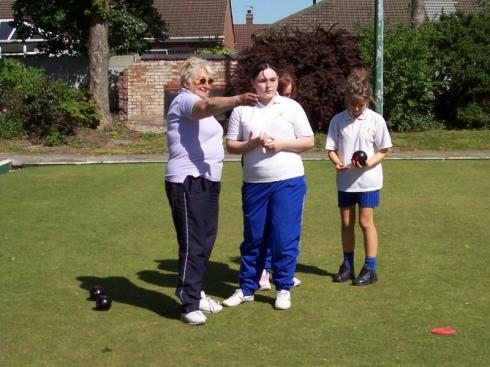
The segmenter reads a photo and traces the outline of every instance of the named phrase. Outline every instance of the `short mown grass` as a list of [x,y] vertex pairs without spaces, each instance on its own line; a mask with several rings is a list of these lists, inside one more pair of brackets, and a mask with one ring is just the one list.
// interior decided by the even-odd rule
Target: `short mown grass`
[[[484,366],[490,361],[488,320],[490,237],[488,225],[490,161],[388,161],[384,163],[385,179],[381,207],[375,212],[380,242],[378,283],[364,288],[332,283],[332,276],[341,262],[341,251],[333,167],[325,161],[305,162],[308,190],[297,275],[304,283],[292,293],[293,308],[287,311],[273,310],[274,292],[258,292],[255,302],[210,315],[208,325],[192,328],[179,321],[179,304],[174,294],[176,279],[177,243],[163,188],[163,164],[69,166],[65,167],[33,167],[0,176],[1,197],[0,216],[0,366],[7,366],[414,366]],[[228,297],[237,286],[239,246],[243,234],[240,195],[241,170],[238,162],[225,163],[221,199],[220,228],[205,284],[206,292],[218,300]],[[114,300],[110,312],[93,311],[94,302],[87,300],[89,288],[96,284],[103,285]],[[430,329],[449,325],[458,329],[455,336],[434,336]],[[364,258],[361,238],[360,233],[355,266],[360,269]]]
[[[67,144],[62,146],[50,147],[39,145],[34,145],[24,140],[0,140],[0,152],[40,154],[50,153],[55,154],[118,155],[145,154],[163,154],[167,152],[165,133],[140,133],[129,130],[120,124],[114,130],[106,131],[91,130],[85,129],[80,136],[75,136],[69,139]],[[431,130],[422,132],[398,133],[391,133],[395,151],[434,150],[490,150],[490,130]],[[315,134],[315,146],[311,151],[324,152],[326,134]]]

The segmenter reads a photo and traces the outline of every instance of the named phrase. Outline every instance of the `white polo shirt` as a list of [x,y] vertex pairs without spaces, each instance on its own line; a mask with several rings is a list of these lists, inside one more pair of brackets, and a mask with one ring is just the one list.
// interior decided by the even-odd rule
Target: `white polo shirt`
[[223,128],[213,116],[207,117],[196,121],[192,119],[192,110],[195,103],[202,98],[183,87],[171,103],[167,116],[167,140],[169,156],[165,171],[165,181],[177,183],[182,183],[187,176],[202,177],[212,181],[221,181],[224,155],[223,140]]
[[[334,116],[330,122],[326,145],[326,149],[336,151],[342,163],[345,165],[351,164],[352,154],[358,150],[362,150],[367,153],[368,159],[375,155],[379,150],[392,147],[392,143],[385,120],[381,115],[367,108],[359,117],[353,118],[346,110]],[[354,167],[342,172],[337,172],[337,187],[339,191],[356,192],[362,192],[378,190],[383,187],[383,173],[381,163],[374,167],[361,169]]]
[[[247,106],[236,107],[232,112],[229,122],[227,140],[247,141],[251,132],[257,134],[263,132],[272,137],[279,139],[294,139],[307,136],[313,136],[313,132],[303,108],[295,100],[276,95],[271,103],[265,106],[260,103],[253,107]],[[249,183],[274,182],[304,175],[304,168],[300,154],[288,151],[268,152],[262,147],[257,147],[243,155],[243,181]]]

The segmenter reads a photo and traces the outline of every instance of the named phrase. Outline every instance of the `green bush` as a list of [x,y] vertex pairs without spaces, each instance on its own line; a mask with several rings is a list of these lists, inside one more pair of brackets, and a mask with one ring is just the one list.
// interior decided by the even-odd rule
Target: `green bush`
[[[482,12],[471,15],[455,14],[442,16],[439,21],[427,23],[416,30],[406,25],[399,25],[392,29],[385,30],[384,40],[384,115],[390,127],[395,131],[425,130],[443,126],[447,128],[489,128],[490,101],[490,8],[487,4]],[[364,63],[373,68],[374,31],[372,26],[363,30],[363,40],[358,44]]]
[[76,128],[81,126],[94,127],[98,124],[99,118],[96,106],[90,102],[84,92],[70,87],[62,81],[49,79],[41,70],[28,67],[17,61],[10,59],[4,59],[0,64],[0,138],[15,138],[26,135],[31,140],[47,142],[46,138],[51,137],[48,143],[60,142],[64,139],[54,138],[73,134]]
[[23,132],[22,121],[21,119],[11,114],[7,113],[0,113],[0,139],[13,139],[19,136],[21,136]]
[[458,13],[448,16],[443,16],[437,24],[433,33],[434,57],[434,62],[438,67],[438,79],[443,86],[436,95],[436,113],[439,118],[444,120],[448,128],[489,128],[490,102],[490,8],[488,4],[481,13],[470,15],[465,15]]
[[[416,30],[407,25],[399,25],[385,31],[384,40],[384,96],[383,111],[389,127],[395,131],[409,131],[430,129],[440,127],[440,123],[434,120],[434,114],[435,92],[438,87],[438,82],[436,78],[436,71],[433,66],[431,60],[432,51],[429,46],[430,35],[432,31],[432,24],[426,24]],[[363,39],[358,44],[363,60],[368,67],[374,70],[373,50],[374,40],[374,27],[367,27],[363,32]]]
[[470,128],[481,128],[490,129],[490,116],[488,110],[487,111],[478,104],[476,103],[469,103],[463,107],[458,108],[456,112],[457,121],[461,127]]

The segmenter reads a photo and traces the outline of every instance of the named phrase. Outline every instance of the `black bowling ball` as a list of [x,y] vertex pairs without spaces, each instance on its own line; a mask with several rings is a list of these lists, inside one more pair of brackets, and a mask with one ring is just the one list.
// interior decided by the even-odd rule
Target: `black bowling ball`
[[352,156],[352,160],[357,163],[361,166],[364,167],[366,164],[367,159],[367,155],[364,151],[361,150],[355,151]]
[[110,297],[106,294],[100,294],[96,299],[96,310],[102,311],[106,311],[110,309],[112,304],[112,301]]
[[99,295],[105,294],[105,292],[103,288],[101,286],[97,285],[90,290],[90,300],[94,300],[95,301]]

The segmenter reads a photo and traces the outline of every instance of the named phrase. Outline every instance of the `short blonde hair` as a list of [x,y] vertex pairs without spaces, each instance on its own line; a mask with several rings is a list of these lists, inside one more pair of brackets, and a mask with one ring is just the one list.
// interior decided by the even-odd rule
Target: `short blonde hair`
[[205,69],[209,76],[211,74],[210,65],[206,60],[196,57],[190,57],[182,64],[179,70],[180,76],[180,81],[182,86],[186,83],[190,83],[194,74],[201,69]]

